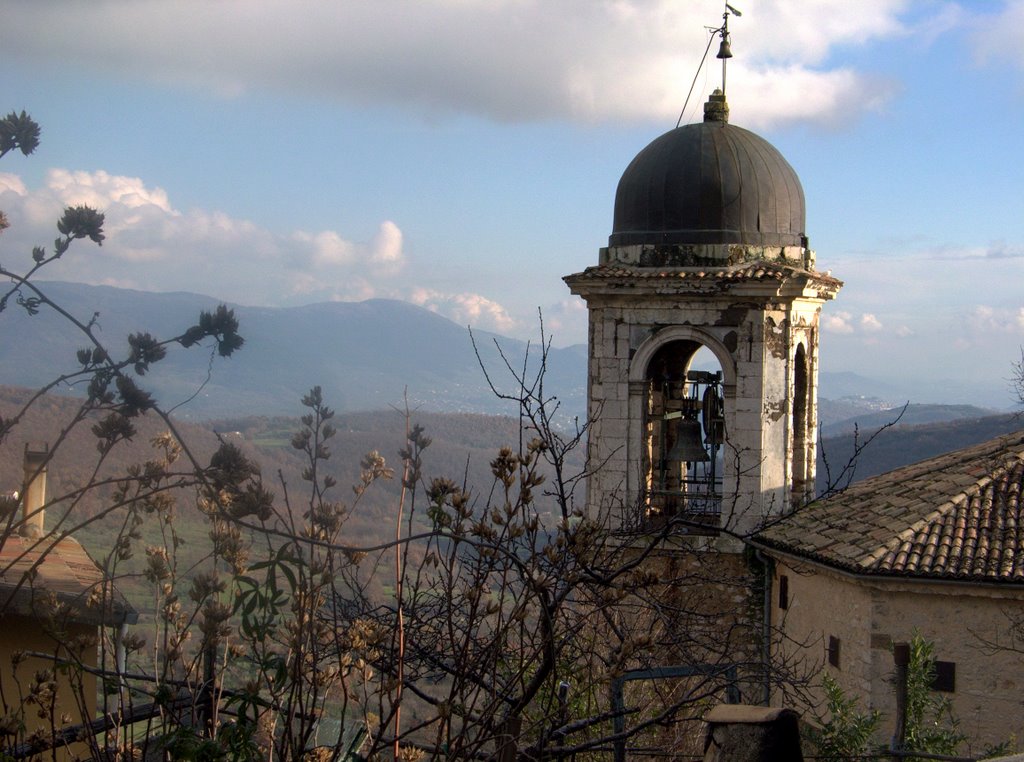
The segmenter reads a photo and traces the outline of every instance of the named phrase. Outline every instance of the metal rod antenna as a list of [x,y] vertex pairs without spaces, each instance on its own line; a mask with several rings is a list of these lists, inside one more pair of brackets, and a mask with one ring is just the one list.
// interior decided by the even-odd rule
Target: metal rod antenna
[[723,25],[718,31],[721,38],[721,43],[719,53],[717,57],[722,60],[722,86],[721,88],[723,97],[726,93],[727,60],[732,57],[729,35],[728,25],[728,21],[730,13],[738,17],[742,15],[741,12],[726,2],[723,14]]
[[[721,33],[721,38],[724,44],[728,39],[728,15],[729,17],[728,5],[726,5],[727,10],[723,14],[723,25]],[[722,93],[724,97],[727,93],[726,88],[726,71],[728,58],[722,56]]]

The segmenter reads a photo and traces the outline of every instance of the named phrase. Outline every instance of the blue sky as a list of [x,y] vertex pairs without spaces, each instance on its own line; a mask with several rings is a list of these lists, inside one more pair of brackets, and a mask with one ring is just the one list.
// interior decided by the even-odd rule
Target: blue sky
[[[43,126],[42,145],[34,157],[7,156],[0,166],[0,205],[13,223],[2,239],[5,265],[53,237],[53,222],[64,204],[89,203],[107,212],[108,240],[101,249],[78,247],[48,277],[159,291],[192,290],[241,304],[294,305],[330,299],[397,298],[415,302],[463,323],[524,338],[536,336],[538,307],[559,346],[586,340],[585,311],[560,278],[594,263],[610,232],[615,184],[633,155],[676,122],[712,27],[721,22],[722,4],[711,0],[309,0],[121,0],[7,0],[0,29],[4,111],[27,109]],[[946,378],[976,384],[989,404],[1010,403],[1007,379],[1024,337],[1024,0],[944,2],[901,0],[737,0],[743,16],[730,21],[734,52],[727,82],[733,122],[763,135],[781,150],[801,177],[807,198],[807,230],[820,267],[847,281],[838,299],[825,307],[822,368],[888,378]],[[700,104],[720,80],[715,62],[701,74],[684,122],[699,119]]]

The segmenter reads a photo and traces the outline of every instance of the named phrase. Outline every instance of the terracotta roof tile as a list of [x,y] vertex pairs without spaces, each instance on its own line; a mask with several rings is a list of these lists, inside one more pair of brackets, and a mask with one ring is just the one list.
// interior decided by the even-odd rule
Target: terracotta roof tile
[[840,494],[815,503],[774,523],[757,535],[756,543],[859,573],[996,582],[1024,583],[1024,502],[1020,499],[1024,477],[1024,431],[928,460],[859,482]]
[[46,539],[34,540],[13,534],[0,542],[0,610],[15,610],[23,614],[34,614],[36,596],[41,593],[50,593],[68,607],[70,618],[77,621],[112,624],[123,621],[134,621],[136,614],[124,598],[112,586],[107,586],[109,599],[104,613],[104,606],[96,604],[95,595],[102,591],[104,580],[102,572],[77,540],[67,536],[55,542]]
[[619,264],[607,264],[588,267],[583,272],[567,277],[574,278],[649,280],[689,280],[693,281],[712,280],[775,280],[780,281],[797,276],[804,276],[819,284],[837,288],[842,286],[842,282],[828,274],[805,270],[791,265],[764,261],[721,267],[644,267]]

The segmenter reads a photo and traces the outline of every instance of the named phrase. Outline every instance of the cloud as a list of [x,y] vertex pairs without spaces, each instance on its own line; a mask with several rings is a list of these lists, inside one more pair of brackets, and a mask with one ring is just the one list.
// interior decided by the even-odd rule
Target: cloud
[[542,316],[546,335],[553,338],[554,342],[559,345],[570,343],[583,343],[587,341],[586,327],[588,310],[586,304],[581,298],[573,297],[550,305],[542,311]]
[[370,250],[369,261],[376,271],[384,273],[392,273],[398,271],[404,263],[403,244],[403,233],[395,223],[389,220],[385,220],[373,240]]
[[986,257],[994,259],[1024,258],[1024,245],[1009,245],[1004,241],[992,244],[985,253]]
[[503,306],[481,295],[473,293],[446,293],[426,288],[415,288],[409,295],[409,301],[446,317],[456,322],[475,328],[503,333],[514,333],[519,327],[518,323]]
[[851,334],[855,331],[851,322],[852,316],[849,312],[841,311],[826,313],[823,317],[823,327],[827,331],[839,334]]
[[[864,335],[880,333],[884,329],[883,324],[874,313],[861,313],[858,318],[853,312],[839,310],[841,311],[826,311],[822,316],[823,327],[828,331],[837,334],[850,335],[856,333]],[[909,335],[909,329],[904,326],[894,332],[902,336]]]
[[147,186],[140,178],[118,176],[102,171],[81,173],[58,168],[48,172],[43,187],[30,190],[17,175],[0,174],[0,205],[12,223],[4,235],[6,252],[30,252],[33,246],[53,240],[56,222],[65,206],[85,204],[104,212],[107,238],[99,249],[80,241],[60,260],[47,267],[46,277],[161,291],[177,290],[198,291],[248,306],[336,299],[363,299],[380,295],[398,295],[391,278],[405,269],[402,231],[394,221],[384,220],[371,242],[354,241],[333,230],[276,233],[252,222],[215,211],[196,209],[183,211],[174,207],[163,188]]
[[1017,307],[1001,308],[984,305],[978,305],[967,315],[967,326],[975,333],[997,333],[1024,334],[1024,306]]
[[880,321],[873,314],[865,313],[860,317],[860,324],[863,330],[870,332],[874,332],[881,331],[883,327]]
[[[317,1],[296,6],[289,0],[249,0],[241,14],[236,4],[191,0],[110,0],[94,3],[53,0],[43,3],[17,3],[6,9],[0,41],[8,58],[45,65],[59,49],[62,65],[96,68],[160,84],[184,85],[228,99],[256,90],[275,90],[356,104],[399,105],[425,114],[468,113],[499,121],[566,119],[585,121],[663,119],[676,115],[709,38],[705,26],[720,24],[717,7],[673,0],[628,0],[548,3],[537,0],[376,0],[372,3]],[[868,45],[906,33],[902,18],[909,0],[802,0],[758,0],[731,22],[734,52],[730,96],[734,112],[758,117],[760,122],[801,119],[832,123],[877,104],[894,89],[852,70],[831,68],[829,56],[836,47]],[[712,65],[705,78],[710,89],[718,78]]]
[[1000,64],[1008,62],[1024,70],[1024,0],[1007,0],[1002,8],[994,14],[980,20],[972,37],[972,47],[976,60],[982,64]]

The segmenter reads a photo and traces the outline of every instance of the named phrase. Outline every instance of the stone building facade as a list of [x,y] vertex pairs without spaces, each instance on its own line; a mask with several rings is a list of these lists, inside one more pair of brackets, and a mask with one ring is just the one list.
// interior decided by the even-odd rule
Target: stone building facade
[[[705,122],[672,130],[649,144],[624,171],[617,190],[612,234],[596,265],[564,278],[573,293],[585,298],[589,315],[589,514],[629,537],[660,537],[659,565],[678,570],[704,556],[703,568],[721,572],[700,591],[688,590],[707,627],[730,633],[717,654],[674,652],[667,658],[737,660],[754,667],[742,678],[744,700],[799,701],[806,720],[819,716],[821,669],[829,669],[852,696],[892,717],[891,644],[919,633],[934,643],[958,716],[976,744],[995,743],[1024,734],[1019,686],[1024,677],[1011,619],[1024,603],[1024,520],[1020,514],[1024,436],[1010,437],[868,480],[829,500],[814,502],[819,322],[822,307],[843,285],[829,273],[819,272],[805,230],[804,197],[797,175],[775,148],[759,137],[729,124],[724,96],[716,92],[705,106]],[[743,554],[753,546],[768,563],[763,585]],[[696,368],[702,349],[714,359],[718,370]],[[664,571],[662,588],[677,587],[682,576]],[[787,692],[783,672],[804,690]],[[683,591],[664,589],[664,604]]]
[[[717,90],[705,107],[705,122],[671,130],[641,151],[622,175],[616,195],[613,231],[597,265],[565,278],[572,292],[586,299],[589,315],[589,460],[594,470],[589,482],[588,504],[591,515],[612,516],[618,525],[634,528],[672,521],[679,533],[723,530],[744,535],[810,497],[814,485],[819,314],[823,303],[835,296],[842,283],[818,270],[805,231],[804,195],[797,175],[777,150],[757,135],[729,124],[725,98]],[[692,362],[702,348],[713,354],[721,371],[696,374]]]
[[[1024,617],[1024,503],[1024,431],[861,481],[837,496],[813,504],[760,533],[753,542],[773,561],[770,619],[775,633],[773,645],[775,660],[803,663],[803,672],[813,675],[827,669],[850,696],[883,713],[882,741],[891,733],[894,710],[892,643],[910,640],[916,632],[933,644],[939,671],[936,687],[949,697],[975,753],[990,745],[1024,737],[1024,658],[1021,653]],[[813,714],[822,696],[814,685],[802,708]],[[772,699],[777,704],[788,703],[794,696],[778,689]]]

